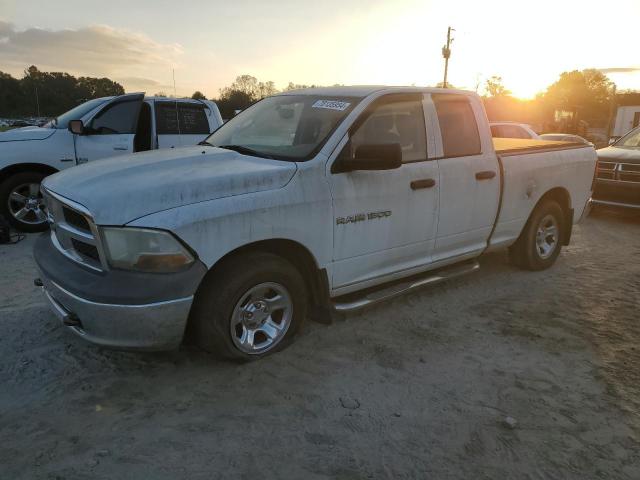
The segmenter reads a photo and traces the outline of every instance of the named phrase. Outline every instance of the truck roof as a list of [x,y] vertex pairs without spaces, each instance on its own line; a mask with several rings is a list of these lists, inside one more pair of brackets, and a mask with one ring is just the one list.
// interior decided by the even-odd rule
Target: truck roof
[[343,96],[364,98],[374,93],[382,92],[389,93],[408,93],[412,92],[425,93],[455,93],[469,95],[477,95],[473,92],[462,90],[437,88],[433,87],[399,86],[369,85],[358,85],[356,86],[344,86],[320,87],[292,90],[278,94],[279,95],[309,95],[332,96]]

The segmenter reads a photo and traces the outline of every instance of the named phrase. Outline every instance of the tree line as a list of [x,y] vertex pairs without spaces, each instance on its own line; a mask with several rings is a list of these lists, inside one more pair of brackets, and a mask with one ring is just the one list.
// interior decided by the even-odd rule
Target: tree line
[[[533,100],[523,100],[513,97],[499,76],[493,76],[486,81],[482,96],[490,120],[511,120],[538,124],[557,123],[559,115],[572,124],[562,126],[575,129],[579,121],[594,126],[605,126],[608,121],[615,92],[615,86],[602,72],[592,69],[562,73],[557,80]],[[0,72],[0,117],[31,116],[53,116],[58,115],[85,101],[99,97],[125,94],[123,86],[109,78],[75,77],[65,72],[42,72],[34,65],[25,70],[22,79],[17,79],[6,73]],[[273,81],[260,81],[252,75],[239,75],[230,86],[220,89],[218,98],[214,98],[224,119],[232,118],[237,110],[243,110],[260,99],[279,92]],[[284,91],[317,86],[289,82]],[[191,98],[207,99],[202,92],[196,90]],[[158,96],[167,96],[162,92],[157,92]]]
[[108,96],[120,95],[125,93],[123,86],[107,78],[81,77],[77,78],[67,73],[61,72],[42,72],[35,66],[31,66],[25,70],[22,79],[17,79],[6,73],[0,71],[0,117],[40,116],[45,117],[56,116],[90,99]]

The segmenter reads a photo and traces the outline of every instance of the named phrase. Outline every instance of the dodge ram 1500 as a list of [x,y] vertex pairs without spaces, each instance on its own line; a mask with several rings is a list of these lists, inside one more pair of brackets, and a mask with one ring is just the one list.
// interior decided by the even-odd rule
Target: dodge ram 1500
[[34,252],[42,286],[52,308],[71,331],[94,343],[125,348],[164,349],[176,347],[186,334],[203,348],[226,357],[246,360],[260,357],[287,346],[308,316],[326,322],[334,312],[351,311],[440,280],[478,269],[477,258],[487,251],[508,247],[515,265],[537,271],[551,266],[571,237],[572,227],[583,215],[590,199],[596,159],[592,146],[540,140],[493,139],[480,97],[470,92],[434,88],[338,87],[292,91],[263,99],[230,120],[198,146],[152,152],[84,165],[46,178],[42,188],[52,229],[38,240]]

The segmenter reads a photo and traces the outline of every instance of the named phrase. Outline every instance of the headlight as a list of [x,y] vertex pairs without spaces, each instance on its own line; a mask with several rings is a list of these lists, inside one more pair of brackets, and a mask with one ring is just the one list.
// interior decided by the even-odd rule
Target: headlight
[[137,228],[102,228],[101,231],[108,263],[112,268],[160,273],[173,272],[183,270],[193,263],[195,259],[185,246],[170,233],[165,231]]

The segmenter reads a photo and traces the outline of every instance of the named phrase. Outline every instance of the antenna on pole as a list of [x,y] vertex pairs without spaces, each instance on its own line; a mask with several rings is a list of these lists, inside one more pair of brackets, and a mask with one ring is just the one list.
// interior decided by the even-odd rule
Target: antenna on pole
[[445,46],[443,46],[442,51],[443,58],[445,59],[444,75],[443,84],[443,88],[448,88],[448,83],[447,79],[448,75],[448,64],[451,53],[450,47],[453,40],[451,37],[451,32],[456,30],[449,26],[447,32],[447,42]]
[[181,135],[180,123],[179,119],[178,108],[177,95],[175,77],[175,69],[172,68],[172,72],[174,91],[174,99],[175,105],[176,119],[177,125],[178,135]]
[[40,110],[39,103],[38,90],[36,85],[35,89],[35,93],[37,109],[37,116],[40,117]]

